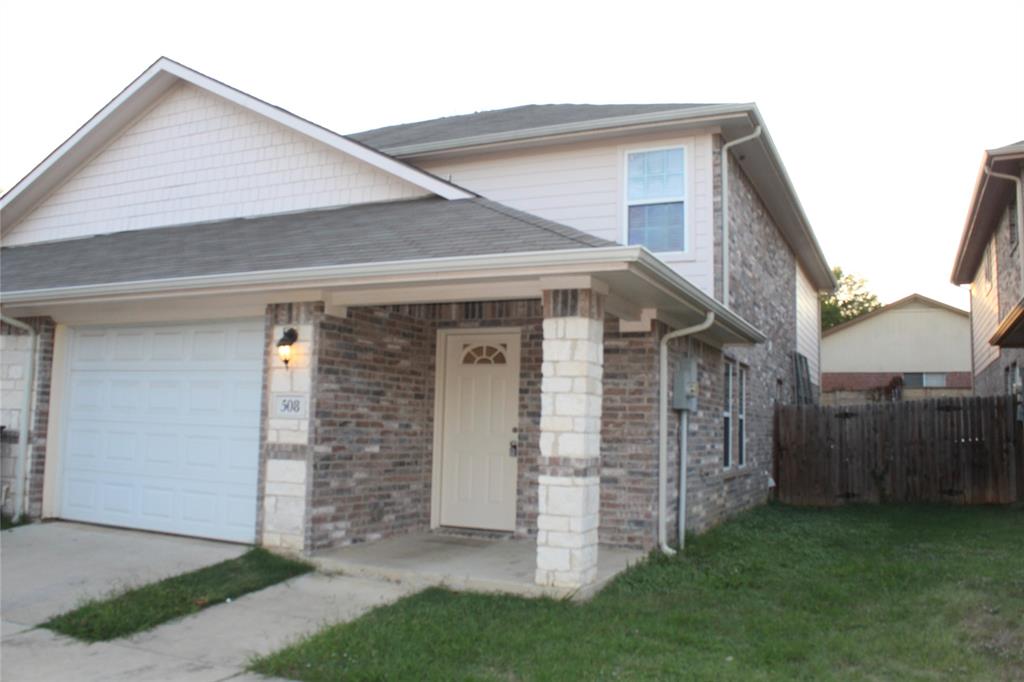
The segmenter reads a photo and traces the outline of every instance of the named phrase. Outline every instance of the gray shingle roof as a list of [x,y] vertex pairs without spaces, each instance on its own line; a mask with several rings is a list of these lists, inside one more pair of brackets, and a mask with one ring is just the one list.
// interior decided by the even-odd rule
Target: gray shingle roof
[[79,239],[4,248],[0,251],[0,291],[7,292],[61,287],[307,267],[609,246],[614,244],[571,228],[483,199],[450,200],[429,198],[405,201],[368,204],[289,214],[122,232]]
[[681,110],[709,105],[701,104],[662,103],[658,104],[616,104],[612,105],[564,104],[530,105],[441,118],[387,127],[346,135],[350,138],[378,149],[384,149],[499,133],[595,120],[674,110]]

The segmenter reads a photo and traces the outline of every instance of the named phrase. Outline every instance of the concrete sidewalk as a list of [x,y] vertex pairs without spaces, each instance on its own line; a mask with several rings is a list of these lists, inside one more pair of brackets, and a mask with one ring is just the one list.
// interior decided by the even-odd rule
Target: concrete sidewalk
[[0,598],[0,678],[5,682],[33,681],[60,682],[179,680],[199,682],[263,679],[243,672],[252,656],[270,653],[329,624],[351,620],[374,607],[395,600],[413,591],[413,587],[352,577],[307,574],[131,637],[107,642],[88,644],[35,627],[53,616],[73,608],[89,597],[102,597],[113,591],[144,584],[239,556],[250,548],[241,545],[81,524],[59,522],[27,525],[0,533],[0,561],[2,572],[2,594]]
[[214,607],[129,638],[89,645],[42,629],[26,629],[16,624],[4,623],[0,677],[6,682],[29,680],[123,681],[180,680],[191,682],[237,681],[267,679],[243,672],[253,656],[270,653],[329,624],[351,620],[377,606],[389,603],[413,591],[407,586],[349,577],[308,574]]

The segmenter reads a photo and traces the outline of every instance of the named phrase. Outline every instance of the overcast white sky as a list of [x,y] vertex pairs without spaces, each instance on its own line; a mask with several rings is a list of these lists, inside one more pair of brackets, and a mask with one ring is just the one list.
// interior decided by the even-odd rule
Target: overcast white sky
[[62,2],[2,0],[0,8],[0,188],[7,190],[161,54],[342,133],[433,117],[530,103],[757,102],[830,262],[866,278],[885,303],[916,291],[966,308],[968,295],[947,282],[983,151],[1024,139],[1024,1],[939,2],[667,2],[424,2],[232,2],[213,0],[156,5],[140,2]]

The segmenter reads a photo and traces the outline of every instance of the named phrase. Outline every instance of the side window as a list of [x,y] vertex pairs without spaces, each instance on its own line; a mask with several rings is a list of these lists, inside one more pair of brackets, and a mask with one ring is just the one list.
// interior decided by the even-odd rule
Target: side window
[[1017,245],[1019,237],[1019,227],[1017,224],[1017,202],[1016,197],[1014,194],[1008,207],[1008,237],[1011,247],[1015,247]]
[[735,365],[734,361],[726,360],[724,364],[723,387],[723,467],[727,469],[732,466],[733,426],[733,418],[732,409],[734,393]]
[[981,267],[983,284],[983,290],[986,294],[991,291],[993,280],[993,258],[992,254],[994,243],[994,239],[986,246]]
[[744,365],[740,365],[738,371],[737,419],[737,462],[740,467],[746,466],[746,432],[745,428],[746,422],[746,403],[748,367]]
[[688,249],[685,216],[685,150],[681,147],[633,152],[626,153],[626,240],[628,245],[642,245],[654,252],[673,252],[684,251]]

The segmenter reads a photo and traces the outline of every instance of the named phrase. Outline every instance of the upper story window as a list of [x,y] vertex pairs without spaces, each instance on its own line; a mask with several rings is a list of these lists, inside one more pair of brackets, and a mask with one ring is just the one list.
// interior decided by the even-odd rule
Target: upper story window
[[630,152],[626,154],[627,176],[626,198],[627,240],[628,245],[642,245],[654,252],[678,252],[687,250],[685,210],[685,150],[681,147]]

